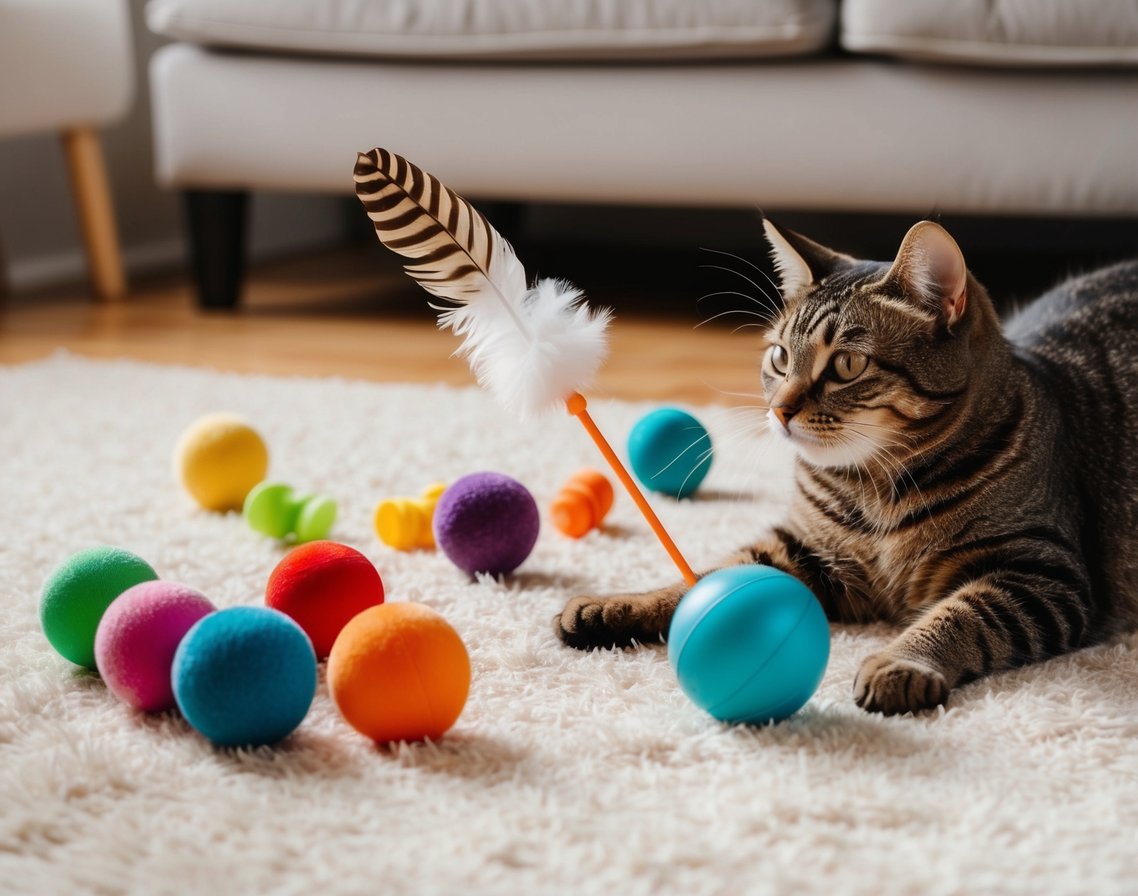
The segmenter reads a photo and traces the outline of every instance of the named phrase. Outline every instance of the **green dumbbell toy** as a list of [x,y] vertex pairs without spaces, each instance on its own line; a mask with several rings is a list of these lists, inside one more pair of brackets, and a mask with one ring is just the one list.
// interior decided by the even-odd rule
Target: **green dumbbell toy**
[[335,501],[328,497],[312,494],[298,494],[290,487],[282,483],[262,482],[250,491],[244,503],[243,514],[250,527],[256,531],[274,538],[302,543],[324,539],[329,533],[335,520],[337,509]]

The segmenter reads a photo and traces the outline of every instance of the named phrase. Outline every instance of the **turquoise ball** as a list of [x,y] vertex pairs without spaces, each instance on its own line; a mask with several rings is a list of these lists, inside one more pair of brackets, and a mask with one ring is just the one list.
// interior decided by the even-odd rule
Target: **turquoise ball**
[[691,700],[718,720],[734,723],[763,724],[785,719],[804,705],[820,684],[829,658],[830,631],[823,609],[811,591],[797,579],[772,567],[751,565],[721,569],[702,578],[681,600],[673,617],[668,638],[668,655],[682,690]]
[[633,471],[642,484],[650,490],[680,498],[689,496],[697,489],[710,469],[712,461],[712,442],[706,429],[694,416],[675,408],[661,408],[642,417],[631,430],[628,441],[628,455]]
[[290,734],[304,720],[317,689],[317,661],[311,641],[297,623],[281,612],[270,608],[245,606],[221,610],[199,620],[183,638],[175,654],[171,675],[176,703],[189,724],[214,743],[224,746],[255,746],[275,743]]

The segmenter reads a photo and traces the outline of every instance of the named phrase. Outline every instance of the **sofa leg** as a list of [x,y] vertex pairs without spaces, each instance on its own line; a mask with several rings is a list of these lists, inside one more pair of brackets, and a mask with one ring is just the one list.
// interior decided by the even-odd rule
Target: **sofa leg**
[[93,291],[98,299],[106,301],[120,300],[126,293],[126,283],[121,252],[104,159],[98,134],[92,128],[80,127],[65,131],[61,136],[69,170],[88,261]]
[[245,246],[248,193],[241,191],[218,191],[186,190],[183,195],[189,230],[191,261],[200,307],[208,309],[235,309],[239,303],[245,267]]

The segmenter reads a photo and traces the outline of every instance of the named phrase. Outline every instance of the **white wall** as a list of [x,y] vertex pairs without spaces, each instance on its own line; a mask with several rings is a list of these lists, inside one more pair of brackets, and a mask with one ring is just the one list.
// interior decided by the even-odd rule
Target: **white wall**
[[[16,292],[84,277],[86,268],[60,142],[54,134],[0,141],[0,258],[6,257],[9,286]],[[127,119],[102,133],[128,274],[182,266],[185,259],[180,202],[176,194],[159,188],[154,181],[150,129],[150,103],[147,66],[150,55],[166,41],[148,31],[143,20],[144,0],[131,0],[138,84],[135,104]],[[263,257],[297,248],[334,242],[346,233],[344,202],[331,197],[258,195],[254,201],[250,234],[253,257]]]

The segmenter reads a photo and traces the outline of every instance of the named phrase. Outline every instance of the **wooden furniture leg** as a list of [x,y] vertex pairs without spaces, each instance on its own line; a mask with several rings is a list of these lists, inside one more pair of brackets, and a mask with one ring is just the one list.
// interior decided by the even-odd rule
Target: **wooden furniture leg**
[[87,255],[93,291],[97,299],[105,301],[119,300],[125,295],[126,285],[122,257],[101,144],[97,133],[90,127],[77,127],[64,132],[62,137]]

